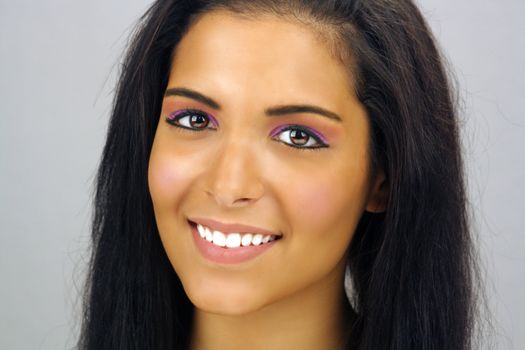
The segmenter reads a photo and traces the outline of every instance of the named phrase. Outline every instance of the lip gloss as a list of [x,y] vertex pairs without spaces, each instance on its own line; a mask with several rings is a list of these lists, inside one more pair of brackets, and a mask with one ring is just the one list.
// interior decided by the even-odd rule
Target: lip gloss
[[220,264],[239,264],[253,259],[272,248],[279,240],[275,240],[258,246],[251,245],[246,247],[242,246],[235,248],[230,248],[220,247],[210,242],[205,239],[201,238],[197,230],[196,225],[190,224],[192,235],[195,243],[202,256],[208,260]]

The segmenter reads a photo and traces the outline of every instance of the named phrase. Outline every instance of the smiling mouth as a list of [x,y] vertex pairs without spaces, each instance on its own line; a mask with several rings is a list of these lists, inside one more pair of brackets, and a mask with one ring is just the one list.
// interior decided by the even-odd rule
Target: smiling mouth
[[201,239],[205,240],[215,246],[227,249],[233,249],[245,247],[255,247],[264,245],[282,238],[280,235],[257,233],[258,232],[235,232],[225,233],[201,224],[189,220],[190,225],[194,227]]

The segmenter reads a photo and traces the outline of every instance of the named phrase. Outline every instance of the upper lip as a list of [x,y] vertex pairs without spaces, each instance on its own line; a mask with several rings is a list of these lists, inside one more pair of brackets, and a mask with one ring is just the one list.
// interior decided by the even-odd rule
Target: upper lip
[[254,226],[236,223],[223,223],[212,219],[206,218],[188,218],[188,220],[194,223],[200,224],[209,228],[213,230],[216,230],[226,234],[227,233],[249,233],[267,235],[280,236],[280,233],[258,227]]

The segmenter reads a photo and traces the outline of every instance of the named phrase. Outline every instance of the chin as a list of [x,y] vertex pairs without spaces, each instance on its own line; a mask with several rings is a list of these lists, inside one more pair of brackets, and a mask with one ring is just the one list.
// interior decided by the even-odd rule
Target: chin
[[245,315],[263,308],[266,304],[262,299],[260,295],[256,295],[251,291],[246,288],[232,288],[232,286],[221,288],[215,288],[211,286],[207,286],[203,288],[185,288],[186,293],[194,306],[198,309],[204,312],[229,316],[236,316]]

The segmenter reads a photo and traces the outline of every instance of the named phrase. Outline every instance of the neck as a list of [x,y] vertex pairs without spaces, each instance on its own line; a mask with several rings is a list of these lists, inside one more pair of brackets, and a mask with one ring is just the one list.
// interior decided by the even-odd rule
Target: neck
[[196,308],[190,347],[191,350],[246,349],[300,349],[304,350],[313,349],[327,349],[334,350],[343,349],[345,336],[347,332],[353,312],[348,302],[343,288],[344,268],[342,273],[336,271],[325,279],[287,298],[271,304],[248,314],[231,316],[212,314]]

